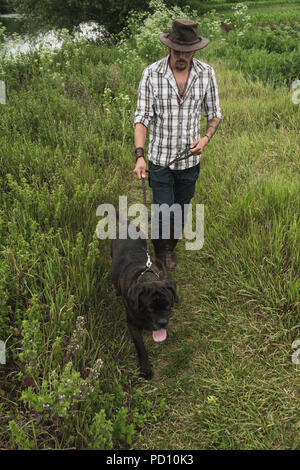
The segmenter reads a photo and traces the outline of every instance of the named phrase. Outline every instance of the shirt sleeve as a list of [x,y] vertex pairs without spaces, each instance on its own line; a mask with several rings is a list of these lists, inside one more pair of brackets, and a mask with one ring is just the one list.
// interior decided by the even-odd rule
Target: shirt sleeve
[[137,108],[135,114],[134,123],[134,127],[138,123],[142,124],[146,127],[148,127],[152,119],[154,114],[153,109],[153,96],[152,83],[151,85],[149,70],[146,68],[144,71],[139,85],[138,94]]
[[220,120],[224,119],[222,117],[221,110],[219,105],[218,88],[214,70],[211,66],[211,75],[203,102],[203,114],[207,119],[208,121],[215,117],[219,118]]

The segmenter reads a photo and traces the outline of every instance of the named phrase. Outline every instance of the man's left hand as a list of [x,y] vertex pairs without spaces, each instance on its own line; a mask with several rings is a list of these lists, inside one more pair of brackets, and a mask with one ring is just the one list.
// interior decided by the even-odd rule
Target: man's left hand
[[201,154],[204,148],[208,143],[208,139],[207,137],[203,137],[203,138],[195,140],[191,145],[190,148],[191,153],[195,155],[197,155]]

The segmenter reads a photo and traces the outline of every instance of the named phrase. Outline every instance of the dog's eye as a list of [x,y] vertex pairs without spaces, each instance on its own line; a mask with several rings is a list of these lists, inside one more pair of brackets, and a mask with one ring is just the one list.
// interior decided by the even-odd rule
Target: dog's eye
[[168,310],[169,308],[169,303],[163,300],[159,301],[158,301],[153,304],[152,303],[152,307],[153,311],[161,311]]
[[139,315],[144,318],[145,317],[154,313],[155,311],[155,309],[150,305],[146,306],[143,306],[143,307],[139,309]]

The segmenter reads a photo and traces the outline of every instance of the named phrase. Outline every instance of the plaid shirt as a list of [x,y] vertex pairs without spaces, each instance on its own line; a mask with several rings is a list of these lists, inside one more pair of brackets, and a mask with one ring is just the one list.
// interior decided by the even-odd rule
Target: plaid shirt
[[148,151],[148,159],[157,165],[164,166],[178,156],[186,158],[172,164],[169,168],[181,170],[197,165],[202,155],[194,155],[188,150],[193,141],[200,138],[200,127],[201,111],[208,121],[214,117],[222,119],[221,111],[219,105],[218,90],[214,70],[211,66],[198,60],[193,59],[185,95],[181,105],[176,82],[168,61],[169,55],[147,67],[144,71],[139,86],[137,107],[135,115],[134,124],[141,123],[146,127],[150,126],[150,133]]

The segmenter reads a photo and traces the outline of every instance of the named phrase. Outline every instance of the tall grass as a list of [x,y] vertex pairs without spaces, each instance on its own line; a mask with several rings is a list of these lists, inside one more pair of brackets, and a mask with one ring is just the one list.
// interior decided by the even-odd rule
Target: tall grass
[[[182,242],[178,248],[179,268],[174,275],[179,286],[181,303],[175,312],[168,343],[163,350],[145,339],[152,354],[156,376],[152,384],[144,384],[137,378],[135,352],[128,336],[123,306],[114,294],[109,277],[109,241],[98,241],[95,231],[97,223],[96,208],[103,202],[118,205],[118,195],[126,193],[130,202],[142,201],[138,183],[133,176],[133,122],[138,84],[144,65],[165,53],[157,39],[157,32],[169,26],[173,15],[180,13],[178,9],[170,11],[156,1],[158,13],[141,20],[135,34],[115,45],[96,45],[82,41],[74,43],[67,34],[61,50],[51,53],[44,49],[1,62],[1,78],[6,82],[7,104],[0,107],[0,200],[0,296],[1,302],[0,339],[6,342],[7,363],[0,366],[1,381],[0,426],[2,447],[23,449],[68,448],[85,449],[150,448],[248,448],[297,447],[297,437],[294,396],[296,380],[289,347],[299,332],[299,228],[296,209],[299,205],[299,110],[286,89],[266,87],[259,81],[246,81],[240,71],[229,71],[226,62],[214,59],[219,85],[224,122],[204,155],[195,201],[205,204],[205,248],[198,253],[184,252]],[[218,19],[213,12],[202,23],[213,47],[198,54],[201,60],[208,61],[215,47],[214,38],[222,38]],[[280,419],[284,422],[285,436],[280,433]]]
[[[66,38],[63,48],[54,54],[44,50],[23,55],[14,61],[6,59],[2,64],[7,91],[7,105],[1,106],[0,139],[1,179],[0,187],[1,209],[1,305],[0,338],[6,342],[7,366],[1,366],[3,396],[0,419],[11,423],[2,436],[8,447],[29,448],[95,447],[100,449],[130,444],[135,424],[146,419],[141,411],[148,402],[130,403],[130,413],[122,389],[127,380],[126,375],[116,384],[109,379],[116,368],[110,346],[110,325],[114,320],[111,314],[108,244],[97,239],[95,231],[97,223],[96,210],[99,204],[109,201],[116,204],[121,181],[128,165],[132,136],[131,115],[134,105],[127,93],[135,93],[135,85],[129,82],[116,62],[117,48],[100,47],[82,42],[75,44]],[[104,366],[96,373],[101,360]],[[31,413],[41,416],[32,420]]]

